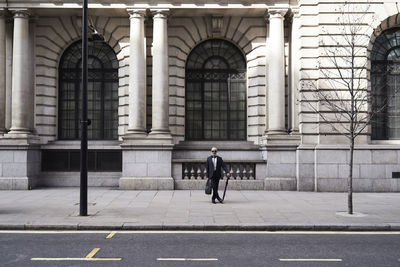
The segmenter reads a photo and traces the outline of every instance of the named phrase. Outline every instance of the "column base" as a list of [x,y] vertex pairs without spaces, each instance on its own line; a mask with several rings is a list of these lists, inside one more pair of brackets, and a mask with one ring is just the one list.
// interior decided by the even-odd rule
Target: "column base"
[[40,137],[31,133],[13,132],[9,132],[0,137],[0,146],[4,141],[4,144],[9,145],[20,145],[39,144],[40,142]]
[[153,130],[149,133],[149,137],[151,138],[160,139],[171,139],[172,141],[172,137],[170,131],[158,130]]
[[11,127],[11,130],[10,128],[9,134],[32,134],[32,132],[29,128],[25,128]]
[[174,179],[171,177],[121,177],[119,183],[119,188],[122,190],[174,190]]
[[128,129],[128,130],[125,135],[126,136],[147,136],[147,131],[143,129]]
[[301,140],[301,136],[299,135],[294,135],[296,134],[290,135],[286,133],[284,134],[272,134],[268,133],[268,134],[262,137],[261,140],[262,144],[265,145],[291,145],[289,146],[299,145]]
[[124,139],[122,140],[135,139],[143,139],[147,137],[147,133],[148,132],[144,131],[128,130],[126,134],[122,137]]
[[283,129],[281,130],[269,130],[265,131],[265,135],[286,135],[289,133],[285,130]]

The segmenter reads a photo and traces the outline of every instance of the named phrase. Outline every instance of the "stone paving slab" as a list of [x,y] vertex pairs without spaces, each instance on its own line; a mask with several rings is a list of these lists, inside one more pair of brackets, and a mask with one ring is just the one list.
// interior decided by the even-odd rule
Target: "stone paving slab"
[[339,212],[345,212],[347,208],[347,194],[343,193],[292,192],[278,191],[228,191],[224,204],[212,204],[209,197],[202,190],[150,191],[133,191],[101,187],[103,188],[89,188],[88,197],[88,210],[89,216],[83,217],[79,216],[79,188],[49,188],[26,191],[0,191],[0,230],[19,230],[23,229],[36,230],[161,230],[303,230],[347,230],[351,231],[366,230],[400,230],[400,193],[354,193],[354,211],[360,216],[344,216]]

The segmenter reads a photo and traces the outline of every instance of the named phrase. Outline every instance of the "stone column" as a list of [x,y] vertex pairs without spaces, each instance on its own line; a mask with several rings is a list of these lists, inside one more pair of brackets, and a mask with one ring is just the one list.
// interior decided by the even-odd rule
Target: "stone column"
[[30,68],[27,64],[30,62],[29,47],[30,42],[29,33],[29,15],[27,10],[13,10],[14,16],[13,54],[12,79],[12,122],[9,134],[30,134],[32,129],[31,128],[33,117],[33,106],[34,100],[33,89],[30,80],[31,75],[29,72]]
[[[154,15],[152,57],[153,55],[152,86],[152,132],[146,138],[132,137],[128,134],[121,145],[123,156],[122,176],[119,181],[119,185],[120,189],[149,190],[174,190],[174,180],[172,177],[172,149],[173,147],[171,135],[169,129],[169,97],[168,46],[167,23],[167,14],[168,10],[150,10]],[[140,37],[133,41],[137,51],[131,51],[131,55],[142,55],[144,48],[144,44],[140,39],[143,23],[142,18],[132,18],[131,14],[131,38],[134,36]],[[140,80],[143,74],[140,69],[133,71],[131,70],[131,74]],[[133,28],[137,29],[139,32],[133,33]],[[133,64],[142,64],[135,60]],[[143,99],[145,96],[145,90],[143,90]],[[146,68],[140,65],[137,67]],[[131,50],[132,48],[132,38],[131,40]],[[138,116],[145,114],[135,114]]]
[[0,135],[5,133],[6,103],[6,25],[5,10],[1,9],[0,10]]
[[152,130],[151,135],[170,136],[169,123],[169,81],[168,58],[168,44],[167,21],[168,10],[152,10],[154,14],[153,23],[153,39],[152,54],[153,58],[152,75]]
[[288,10],[285,9],[269,10],[269,51],[270,51],[268,60],[269,64],[268,79],[268,129],[267,134],[285,134],[285,72],[284,49],[284,16]]
[[129,122],[128,135],[146,135],[146,59],[145,30],[144,23],[146,10],[142,9],[128,9],[130,17],[130,48],[129,83]]
[[298,100],[298,94],[300,79],[300,48],[301,50],[300,41],[300,17],[298,9],[292,9],[293,16],[292,17],[291,40],[291,68],[290,72],[291,72],[290,76],[291,92],[291,124],[290,126],[292,134],[298,134],[299,130],[298,105],[299,105]]
[[6,119],[5,123],[6,129],[10,129],[11,127],[11,118],[12,94],[11,89],[12,91],[12,56],[13,46],[12,48],[13,42],[13,24],[12,22],[9,18],[6,22],[6,113]]

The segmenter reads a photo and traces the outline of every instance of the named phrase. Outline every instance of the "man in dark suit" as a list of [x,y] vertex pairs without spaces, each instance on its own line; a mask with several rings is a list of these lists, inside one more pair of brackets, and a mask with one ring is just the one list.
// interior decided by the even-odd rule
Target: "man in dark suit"
[[215,199],[217,199],[222,205],[223,201],[219,196],[218,193],[219,180],[220,180],[222,176],[221,169],[222,167],[224,169],[228,177],[230,176],[229,170],[227,168],[224,163],[222,158],[216,155],[217,153],[217,149],[218,148],[214,147],[211,149],[212,155],[207,158],[206,166],[207,174],[207,182],[209,178],[210,180],[211,178],[212,190],[213,191],[212,198],[212,203],[216,204]]

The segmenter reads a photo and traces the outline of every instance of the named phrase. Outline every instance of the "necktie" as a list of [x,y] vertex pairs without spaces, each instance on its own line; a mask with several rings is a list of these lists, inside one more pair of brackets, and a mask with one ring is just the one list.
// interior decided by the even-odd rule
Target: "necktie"
[[216,163],[216,158],[217,157],[213,156],[213,159],[212,159],[214,167],[214,170],[216,170],[216,166],[217,162]]

